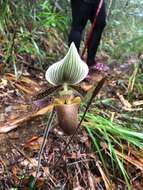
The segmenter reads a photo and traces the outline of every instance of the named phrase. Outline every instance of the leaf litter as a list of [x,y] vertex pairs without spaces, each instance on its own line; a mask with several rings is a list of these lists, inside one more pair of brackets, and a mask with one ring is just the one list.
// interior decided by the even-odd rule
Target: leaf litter
[[[32,100],[33,96],[44,90],[46,85],[44,79],[40,80],[38,77],[33,79],[30,75],[21,75],[17,81],[12,73],[8,73],[1,77],[0,84],[0,98],[1,102],[0,115],[0,175],[0,184],[2,188],[10,187],[9,188],[15,187],[22,190],[31,189],[30,185],[35,174],[39,149],[43,139],[43,131],[46,125],[47,118],[53,107],[51,100],[47,100],[46,104],[40,108],[37,107]],[[113,175],[111,180],[106,173],[99,157],[92,149],[92,143],[87,132],[84,130],[77,135],[66,150],[62,158],[59,157],[69,137],[64,135],[55,121],[55,126],[50,132],[42,158],[41,167],[36,184],[36,189],[72,189],[76,190],[83,189],[126,189],[126,185],[122,177],[117,174],[115,181]],[[142,95],[133,93],[133,99],[128,98],[127,90],[128,82],[128,75],[129,67],[125,66],[119,67],[113,67],[113,73],[105,73],[109,76],[106,84],[98,96],[98,100],[93,103],[91,109],[93,113],[97,107],[96,115],[98,114],[106,116],[113,121],[117,121],[120,123],[124,123],[126,119],[131,120],[134,114],[139,120],[135,126],[139,127],[140,118],[139,117],[142,110]],[[142,150],[135,149],[134,147],[124,144],[124,150],[129,150],[123,154],[121,149],[117,146],[115,149],[117,155],[124,163],[128,171],[132,185],[132,189],[142,189],[143,174],[142,176],[143,165]],[[96,82],[103,77],[99,74],[93,74],[91,83],[81,83],[81,87],[88,95]],[[103,149],[108,155],[110,151],[104,142],[100,142]],[[55,161],[60,159],[58,166],[54,169]],[[131,64],[128,65],[131,65],[130,73],[133,73],[133,69]]]

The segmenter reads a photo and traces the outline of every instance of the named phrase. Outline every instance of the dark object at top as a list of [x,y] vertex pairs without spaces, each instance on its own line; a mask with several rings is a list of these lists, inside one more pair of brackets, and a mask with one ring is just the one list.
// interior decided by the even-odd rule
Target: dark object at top
[[87,3],[92,3],[92,4],[97,2],[95,1],[97,0],[82,0]]

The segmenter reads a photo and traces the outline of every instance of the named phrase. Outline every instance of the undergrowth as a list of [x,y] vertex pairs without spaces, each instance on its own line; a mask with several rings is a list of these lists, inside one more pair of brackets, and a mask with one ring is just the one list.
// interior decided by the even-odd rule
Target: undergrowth
[[[126,169],[126,160],[124,159],[131,149],[129,148],[131,147],[134,149],[139,151],[139,150],[143,148],[143,133],[131,128],[128,124],[124,125],[117,124],[117,123],[112,121],[108,118],[89,112],[86,116],[85,120],[86,120],[83,125],[87,131],[91,140],[93,144],[93,148],[102,163],[102,165],[104,169],[105,174],[107,177],[109,181],[115,180],[116,182],[119,180],[115,175],[115,171],[123,176],[127,186],[129,190],[130,189],[131,189],[130,179],[128,173]],[[120,152],[121,154],[118,153]]]
[[142,1],[130,1],[132,0],[126,1],[120,1],[114,0],[116,1],[107,1],[107,14],[108,12],[107,24],[103,38],[101,45],[100,51],[104,51],[113,58],[113,57],[117,59],[121,59],[126,55],[142,52],[143,46],[143,34],[142,13],[142,9],[143,5]]

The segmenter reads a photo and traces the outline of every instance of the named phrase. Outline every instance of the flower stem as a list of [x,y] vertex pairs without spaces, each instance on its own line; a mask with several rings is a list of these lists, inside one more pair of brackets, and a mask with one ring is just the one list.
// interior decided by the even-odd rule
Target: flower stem
[[68,90],[68,84],[66,83],[64,83],[63,86],[64,91],[67,92]]

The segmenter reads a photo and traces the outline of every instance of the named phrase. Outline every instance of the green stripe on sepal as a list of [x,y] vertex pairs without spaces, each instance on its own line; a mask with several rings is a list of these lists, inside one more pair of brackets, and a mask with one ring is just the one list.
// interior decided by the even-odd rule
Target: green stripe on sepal
[[65,83],[72,85],[76,84],[82,81],[87,75],[89,70],[87,64],[83,61],[81,59],[74,44],[75,43],[72,43],[69,49],[69,50],[66,55],[62,60],[57,62],[51,66],[50,66],[46,72],[45,76],[47,81],[53,85],[58,86],[56,85],[61,85]]

